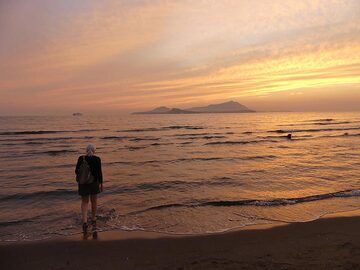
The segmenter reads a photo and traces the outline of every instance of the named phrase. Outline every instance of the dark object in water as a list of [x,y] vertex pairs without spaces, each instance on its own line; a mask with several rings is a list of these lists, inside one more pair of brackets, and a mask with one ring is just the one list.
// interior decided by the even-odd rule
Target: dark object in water
[[292,134],[291,133],[287,135],[287,139],[291,140],[292,138]]
[[348,136],[350,134],[347,132],[343,134],[345,135],[343,136]]
[[84,114],[77,112],[72,114],[74,115],[72,116],[82,116]]

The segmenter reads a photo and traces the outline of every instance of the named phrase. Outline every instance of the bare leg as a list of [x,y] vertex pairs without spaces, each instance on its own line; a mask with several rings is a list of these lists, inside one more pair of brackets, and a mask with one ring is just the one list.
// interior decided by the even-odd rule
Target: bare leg
[[91,225],[92,223],[92,229],[93,239],[97,239],[97,226],[96,221],[97,203],[97,194],[91,194],[90,196],[91,202],[92,216],[92,220]]
[[91,194],[90,196],[91,202],[92,216],[92,220],[94,221],[96,220],[97,206],[97,194]]
[[87,223],[87,214],[88,210],[89,196],[82,196],[81,207],[82,215],[82,219],[83,223]]

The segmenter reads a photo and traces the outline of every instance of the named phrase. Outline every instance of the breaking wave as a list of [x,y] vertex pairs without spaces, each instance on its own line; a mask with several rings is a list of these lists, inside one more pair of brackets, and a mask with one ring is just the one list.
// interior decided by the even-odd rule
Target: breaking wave
[[160,210],[168,208],[178,208],[201,207],[210,206],[219,207],[242,206],[257,206],[268,207],[281,206],[292,205],[296,204],[316,201],[330,199],[335,198],[339,198],[356,197],[360,196],[360,190],[345,190],[331,193],[323,194],[294,198],[282,198],[267,200],[258,200],[254,199],[240,200],[222,200],[214,201],[196,202],[187,204],[179,203],[167,204],[150,207],[143,210],[137,211],[132,212],[131,214],[136,214],[153,210]]

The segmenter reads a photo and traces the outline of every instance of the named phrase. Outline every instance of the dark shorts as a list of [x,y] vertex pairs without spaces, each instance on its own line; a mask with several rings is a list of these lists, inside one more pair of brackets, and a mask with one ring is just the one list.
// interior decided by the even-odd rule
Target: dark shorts
[[99,183],[97,182],[93,182],[95,183],[87,184],[78,184],[78,194],[81,196],[85,196],[93,194],[97,194],[100,193]]

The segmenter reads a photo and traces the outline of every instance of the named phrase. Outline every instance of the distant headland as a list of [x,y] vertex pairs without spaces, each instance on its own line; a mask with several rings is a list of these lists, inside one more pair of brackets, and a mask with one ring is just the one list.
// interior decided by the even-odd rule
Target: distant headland
[[256,111],[252,110],[245,106],[237,102],[233,101],[217,104],[212,104],[207,106],[201,107],[195,107],[187,109],[171,108],[166,107],[164,106],[158,107],[154,109],[149,111],[139,112],[135,112],[132,114],[189,114],[212,113],[251,113]]

